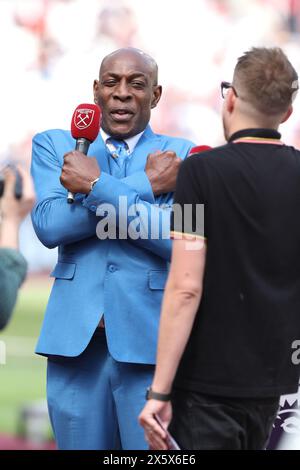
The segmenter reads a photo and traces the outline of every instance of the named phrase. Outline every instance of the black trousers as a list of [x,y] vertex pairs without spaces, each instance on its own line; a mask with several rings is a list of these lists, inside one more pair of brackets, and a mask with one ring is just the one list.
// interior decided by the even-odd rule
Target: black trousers
[[196,392],[178,390],[174,390],[172,402],[173,408],[173,418],[168,429],[181,448],[187,450],[256,450],[265,449],[278,411],[280,397],[272,398],[233,398],[213,396]]

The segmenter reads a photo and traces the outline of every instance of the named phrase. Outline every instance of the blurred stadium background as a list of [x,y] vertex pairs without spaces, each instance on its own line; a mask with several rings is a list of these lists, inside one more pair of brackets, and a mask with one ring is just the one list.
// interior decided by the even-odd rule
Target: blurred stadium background
[[[163,99],[153,114],[152,125],[156,131],[190,138],[198,144],[218,145],[224,142],[219,112],[221,104],[219,86],[220,80],[230,80],[237,57],[252,46],[281,46],[300,74],[300,0],[173,0],[0,0],[0,35],[1,79],[0,96],[1,112],[0,167],[8,161],[21,161],[29,166],[32,135],[48,128],[68,128],[74,108],[81,102],[92,102],[92,82],[97,77],[101,60],[107,53],[124,46],[139,47],[154,56],[159,66],[159,80],[163,87]],[[6,345],[6,364],[0,364],[0,449],[15,448],[48,448],[51,436],[45,405],[45,360],[33,355],[34,348],[50,288],[49,272],[55,261],[57,251],[44,249],[36,238],[29,219],[24,222],[21,232],[21,249],[29,262],[30,274],[20,293],[14,317],[9,326],[0,336]],[[277,428],[285,430],[285,436],[292,436],[287,447],[300,449],[300,424],[297,395],[281,401],[289,414],[287,419],[278,418]],[[298,97],[293,118],[282,126],[283,139],[295,146],[300,147],[300,105]]]

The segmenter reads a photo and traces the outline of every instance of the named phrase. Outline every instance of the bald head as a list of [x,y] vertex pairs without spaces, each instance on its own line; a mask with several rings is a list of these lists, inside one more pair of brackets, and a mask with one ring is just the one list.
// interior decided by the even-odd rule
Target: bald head
[[157,85],[158,79],[158,67],[156,62],[151,56],[139,49],[135,48],[128,47],[119,49],[107,55],[102,61],[100,67],[99,76],[101,76],[103,70],[107,64],[120,58],[138,65],[147,70],[153,81],[153,85]]
[[140,50],[133,48],[122,48],[106,56],[102,61],[99,74],[99,80],[94,80],[94,96],[95,102],[102,108],[102,127],[104,131],[111,136],[117,138],[122,139],[137,135],[145,129],[149,122],[151,114],[151,110],[155,108],[161,96],[162,91],[162,87],[157,84],[158,68],[156,63],[152,57]]

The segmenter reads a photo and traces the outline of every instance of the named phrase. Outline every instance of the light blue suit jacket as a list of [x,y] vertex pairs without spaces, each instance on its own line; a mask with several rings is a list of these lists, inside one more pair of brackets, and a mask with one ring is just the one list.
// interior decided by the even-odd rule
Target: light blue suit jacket
[[[100,179],[87,197],[79,194],[72,205],[67,204],[65,188],[59,183],[64,154],[75,148],[75,141],[67,130],[51,130],[36,135],[33,140],[32,170],[37,196],[37,203],[32,213],[33,224],[40,241],[48,248],[58,247],[58,261],[51,275],[55,280],[48,304],[36,352],[47,355],[77,356],[86,348],[104,311],[107,340],[110,353],[117,361],[151,364],[155,362],[160,307],[171,254],[171,241],[162,237],[162,229],[168,233],[170,220],[169,215],[172,202],[172,193],[154,197],[150,183],[144,170],[148,154],[158,150],[173,150],[182,158],[186,157],[193,144],[187,140],[154,134],[148,125],[139,141],[128,163],[126,177],[120,180],[110,175],[109,155],[100,134],[89,150],[89,154],[96,157],[102,171]],[[101,219],[96,213],[97,206],[105,203],[114,206],[119,224],[127,226],[134,220],[150,228],[152,219],[168,211],[168,216],[163,218],[157,239],[112,239],[100,240],[96,235],[96,227]],[[126,196],[132,211],[131,216],[119,204],[119,196]]]

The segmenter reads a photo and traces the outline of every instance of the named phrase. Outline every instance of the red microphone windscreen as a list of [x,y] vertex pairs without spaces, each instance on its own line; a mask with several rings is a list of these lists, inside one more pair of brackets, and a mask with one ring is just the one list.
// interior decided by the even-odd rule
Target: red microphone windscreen
[[84,138],[92,142],[97,138],[99,131],[100,127],[101,113],[100,107],[94,104],[88,104],[84,103],[79,105],[74,111],[71,123],[71,134],[74,139]]
[[196,146],[191,149],[189,153],[189,156],[196,153],[200,153],[212,149],[212,147],[205,145],[198,145],[200,146]]

